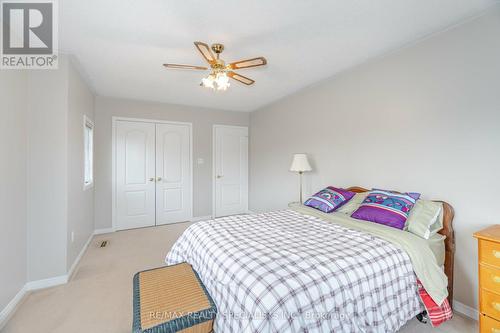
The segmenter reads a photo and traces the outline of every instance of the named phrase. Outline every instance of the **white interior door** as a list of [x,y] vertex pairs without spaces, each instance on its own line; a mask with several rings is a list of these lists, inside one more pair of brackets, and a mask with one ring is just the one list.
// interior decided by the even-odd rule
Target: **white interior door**
[[191,204],[192,200],[191,157],[190,126],[182,124],[156,124],[156,221],[156,225],[187,221],[192,218],[192,209]]
[[120,230],[125,229],[135,228],[155,225],[155,124],[149,123],[121,121],[117,121],[116,126],[115,148],[116,160],[115,164],[116,208],[116,228]]
[[220,126],[214,126],[214,147],[215,151],[214,156],[215,196],[215,217],[246,213],[248,209],[248,128],[244,127]]

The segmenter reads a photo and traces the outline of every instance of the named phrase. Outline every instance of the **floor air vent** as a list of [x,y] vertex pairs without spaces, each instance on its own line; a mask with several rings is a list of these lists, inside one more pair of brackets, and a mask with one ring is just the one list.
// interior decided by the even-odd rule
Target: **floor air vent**
[[100,245],[101,248],[103,248],[107,246],[108,242],[107,240],[103,241],[102,241]]

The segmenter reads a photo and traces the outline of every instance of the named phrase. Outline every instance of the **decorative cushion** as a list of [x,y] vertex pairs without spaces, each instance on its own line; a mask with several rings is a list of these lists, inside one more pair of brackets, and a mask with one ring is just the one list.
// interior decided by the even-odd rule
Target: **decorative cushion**
[[343,205],[351,199],[355,195],[356,194],[345,189],[341,189],[330,186],[328,187],[318,192],[308,199],[304,204],[305,205],[322,211],[326,213],[329,213],[334,211]]
[[360,206],[351,216],[352,218],[374,222],[403,230],[406,221],[411,210],[420,196],[420,193],[401,193],[393,191],[379,190],[371,190],[368,195]]
[[393,194],[405,194],[417,200],[420,198],[421,194],[416,192],[401,192],[393,190],[387,190],[375,188],[373,188],[372,191],[380,191],[389,192]]

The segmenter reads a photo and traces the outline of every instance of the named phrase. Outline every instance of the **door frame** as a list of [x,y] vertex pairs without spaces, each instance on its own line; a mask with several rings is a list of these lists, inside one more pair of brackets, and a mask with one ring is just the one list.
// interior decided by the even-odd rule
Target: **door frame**
[[[214,124],[212,131],[212,219],[216,218],[216,159],[216,128],[229,128],[246,129],[250,135],[248,126],[226,125]],[[249,202],[247,193],[247,198],[245,206],[246,213],[249,213],[249,206],[248,202]],[[247,174],[247,178],[249,178],[249,169],[248,165]],[[249,147],[247,154],[249,157]],[[248,184],[250,180],[248,179]]]
[[[190,146],[189,160],[190,158],[189,169],[189,174],[191,185],[191,191],[189,207],[189,212],[190,220],[193,221],[193,200],[194,194],[193,171],[193,136],[192,123],[188,122],[183,122],[162,120],[145,118],[137,118],[116,116],[112,116],[112,179],[111,183],[112,189],[112,231],[119,231],[116,221],[116,209],[117,205],[116,198],[116,152],[116,128],[119,121],[155,123],[178,125],[186,125],[189,129]],[[155,143],[156,141],[156,134],[155,136]],[[156,225],[156,219],[155,221],[155,227]],[[155,204],[156,206],[156,199]]]

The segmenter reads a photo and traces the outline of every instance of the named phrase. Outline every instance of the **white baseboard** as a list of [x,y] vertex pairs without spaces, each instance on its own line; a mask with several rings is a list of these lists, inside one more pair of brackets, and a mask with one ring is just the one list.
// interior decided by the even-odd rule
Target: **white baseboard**
[[101,229],[97,229],[94,231],[94,235],[98,235],[103,234],[115,232],[114,228],[105,228]]
[[254,215],[252,214],[257,214],[257,213],[251,210],[247,210],[247,214]]
[[454,311],[458,312],[474,320],[478,321],[479,317],[479,313],[477,309],[468,306],[462,303],[455,300],[453,302],[453,307]]
[[27,295],[32,291],[48,288],[68,283],[68,275],[62,275],[60,276],[27,282],[23,287],[2,311],[0,314],[0,331],[17,309],[22,303]]
[[77,257],[74,262],[67,274],[50,278],[38,280],[30,281],[25,284],[22,288],[15,296],[0,313],[0,330],[4,327],[7,322],[15,312],[22,303],[26,296],[32,291],[48,288],[64,284],[66,284],[74,273],[80,261],[88,247],[90,243],[93,238],[94,234],[92,234],[87,241]]
[[25,298],[25,297],[29,292],[26,287],[26,285],[24,285],[21,289],[0,313],[0,330],[2,330],[5,325],[9,319],[10,319],[17,309],[22,303]]
[[87,249],[89,245],[92,240],[94,235],[90,235],[90,236],[72,265],[67,274],[50,278],[38,280],[30,281],[26,283],[25,287],[30,291],[52,287],[64,284],[68,282],[74,273],[80,261]]
[[212,216],[198,216],[200,217],[195,217],[191,218],[191,222],[196,222],[205,220],[209,220],[212,219]]
[[67,283],[68,279],[68,275],[66,274],[67,275],[63,275],[45,279],[31,281],[25,284],[28,291],[32,291],[42,289],[48,288],[56,286]]
[[91,234],[86,242],[83,247],[79,254],[73,263],[67,275],[67,281],[70,281],[81,259],[86,251],[94,236],[94,234]]

